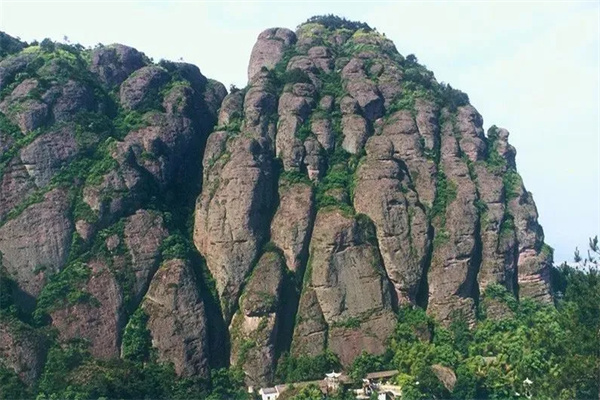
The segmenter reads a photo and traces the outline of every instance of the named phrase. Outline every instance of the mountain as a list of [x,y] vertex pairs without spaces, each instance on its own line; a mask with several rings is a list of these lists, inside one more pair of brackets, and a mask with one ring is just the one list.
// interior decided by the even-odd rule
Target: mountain
[[[243,369],[245,384],[258,386],[273,383],[278,362],[283,357],[318,357],[332,353],[346,368],[364,351],[381,355],[395,329],[399,308],[420,306],[443,327],[457,320],[476,326],[487,288],[500,286],[516,298],[551,303],[550,276],[552,249],[545,244],[534,201],[516,170],[515,149],[508,143],[509,131],[493,126],[484,134],[482,118],[464,93],[440,82],[413,55],[401,56],[391,41],[365,24],[322,16],[299,26],[296,32],[283,28],[268,29],[259,35],[248,64],[248,86],[228,92],[220,82],[206,78],[195,65],[166,61],[155,63],[138,50],[119,44],[89,48],[46,40],[28,45],[3,33],[0,37],[0,249],[1,287],[0,356],[5,367],[29,385],[35,385],[44,370],[66,354],[85,354],[98,362],[116,360],[171,363],[177,377],[207,378],[221,366]],[[44,386],[54,379],[81,385],[96,370],[78,370],[67,376],[42,376]],[[487,317],[500,318],[512,311],[490,297]]]

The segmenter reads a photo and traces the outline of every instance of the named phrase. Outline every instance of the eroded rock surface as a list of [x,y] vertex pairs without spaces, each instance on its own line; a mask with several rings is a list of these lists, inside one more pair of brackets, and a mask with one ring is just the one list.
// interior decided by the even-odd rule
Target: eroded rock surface
[[190,377],[207,377],[209,370],[208,361],[209,353],[207,333],[207,322],[203,302],[199,292],[196,277],[190,265],[181,259],[173,259],[164,263],[155,275],[142,304],[142,308],[149,315],[147,324],[152,336],[152,344],[158,351],[159,360],[173,363],[176,372],[179,376]]
[[272,252],[266,252],[259,260],[256,265],[240,300],[240,309],[234,317],[230,327],[230,333],[232,338],[231,365],[242,367],[246,373],[246,381],[248,385],[263,386],[272,383],[275,371],[276,343],[278,331],[280,298],[284,272],[284,262],[279,254]]

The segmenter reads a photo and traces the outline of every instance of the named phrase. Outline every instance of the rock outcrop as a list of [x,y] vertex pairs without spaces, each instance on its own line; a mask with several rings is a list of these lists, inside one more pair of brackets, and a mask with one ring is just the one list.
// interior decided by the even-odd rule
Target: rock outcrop
[[[154,354],[160,362],[172,363],[176,374],[190,379],[211,377],[211,368],[230,365],[243,369],[248,386],[273,384],[280,357],[313,357],[333,353],[346,368],[363,351],[381,355],[396,325],[398,307],[419,305],[444,326],[459,318],[475,325],[479,309],[498,319],[512,312],[512,308],[485,295],[487,288],[501,286],[517,297],[549,302],[552,249],[545,244],[534,201],[516,170],[516,151],[508,142],[508,131],[492,126],[485,134],[482,118],[464,93],[436,81],[433,74],[411,57],[403,58],[389,39],[363,24],[361,29],[336,29],[324,22],[300,25],[296,31],[276,27],[260,33],[249,60],[247,87],[229,92],[219,82],[206,78],[195,65],[165,61],[155,63],[138,50],[118,44],[87,49],[46,40],[35,47],[0,33],[0,274],[11,286],[10,301],[0,311],[0,362],[31,386],[39,377],[48,345],[29,322],[55,327],[57,345],[83,339],[91,356],[104,360],[130,357],[126,332],[143,314],[146,354]],[[433,371],[450,391],[457,380],[452,371],[438,364]],[[17,318],[31,335],[19,336],[13,328]]]
[[259,260],[256,265],[240,300],[240,308],[234,317],[230,328],[230,332],[232,340],[231,365],[241,367],[245,371],[247,384],[260,387],[266,385],[273,381],[279,320],[281,292],[284,274],[284,265],[283,260],[279,254],[272,252],[266,252]]
[[47,338],[27,325],[15,320],[4,320],[0,322],[0,359],[5,367],[9,368],[14,370],[22,381],[29,385],[34,385],[41,374],[45,361],[48,344]]
[[164,263],[155,275],[142,303],[142,308],[148,316],[147,326],[152,336],[152,345],[157,349],[159,360],[173,363],[176,374],[186,377],[208,376],[209,371],[208,362],[209,354],[207,334],[208,330],[203,300],[199,292],[196,278],[190,264],[180,259],[173,259]]
[[[339,356],[342,363],[347,365],[364,350],[374,353],[381,353],[384,349],[383,342],[393,331],[395,322],[389,285],[375,241],[373,226],[368,219],[344,215],[340,210],[321,210],[317,215],[311,242],[305,289],[302,296],[308,296],[307,300],[299,300],[303,306],[298,316],[299,323],[294,345],[304,349],[317,331],[301,325],[306,324],[313,326],[319,321],[325,329],[328,346]],[[325,350],[316,348],[317,354]]]

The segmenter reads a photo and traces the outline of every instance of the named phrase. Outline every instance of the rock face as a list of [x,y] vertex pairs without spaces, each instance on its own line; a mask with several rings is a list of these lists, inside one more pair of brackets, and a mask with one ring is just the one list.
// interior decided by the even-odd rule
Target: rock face
[[296,41],[296,35],[290,30],[283,28],[274,28],[263,31],[259,36],[257,42],[253,47],[248,68],[248,80],[250,80],[260,71],[262,67],[273,68],[281,59],[285,50]]
[[217,287],[226,318],[230,319],[244,279],[250,271],[253,263],[267,234],[270,207],[272,203],[271,172],[268,143],[263,139],[258,140],[240,137],[229,142],[226,150],[230,156],[221,155],[213,167],[206,172],[205,188],[199,200],[196,216],[194,239],[197,247],[206,258],[208,267],[215,278]]
[[420,203],[418,195],[410,186],[410,180],[397,160],[393,157],[395,149],[391,140],[382,135],[370,138],[366,148],[367,157],[357,171],[357,184],[355,190],[354,203],[357,211],[369,216],[375,222],[379,247],[387,274],[394,285],[398,299],[402,303],[415,303],[418,290],[426,263],[426,256],[429,250],[428,223],[424,208]]
[[231,364],[243,368],[246,373],[246,381],[248,385],[261,386],[266,385],[273,381],[276,356],[276,344],[279,321],[279,308],[284,272],[284,266],[283,259],[277,253],[267,252],[259,260],[256,265],[240,300],[240,308],[234,317],[230,329],[232,341]]
[[[122,45],[99,46],[92,50],[48,42],[33,47],[0,33],[0,274],[15,289],[0,313],[0,361],[30,385],[38,379],[48,345],[35,338],[39,329],[20,322],[32,336],[15,335],[11,312],[57,329],[56,345],[83,338],[92,357],[108,360],[127,355],[124,334],[143,313],[157,359],[174,365],[176,374],[188,378],[211,377],[211,368],[230,365],[243,369],[248,386],[273,385],[278,361],[282,355],[315,357],[332,351],[347,368],[362,351],[381,354],[394,330],[399,306],[422,306],[444,326],[459,318],[475,325],[478,310],[487,310],[490,318],[501,318],[512,309],[485,297],[487,287],[501,285],[516,296],[549,303],[552,249],[545,244],[534,201],[516,171],[516,151],[508,142],[508,131],[494,126],[484,133],[483,119],[463,93],[435,80],[433,74],[411,57],[403,58],[385,36],[370,30],[333,29],[320,23],[307,23],[297,29],[273,28],[260,33],[249,60],[247,87],[228,93],[222,84],[204,77],[195,65],[165,61],[155,64],[138,50]],[[456,381],[453,371],[435,365],[434,372],[450,391]]]
[[[17,331],[10,312],[56,328],[56,344],[83,339],[92,357],[109,360],[120,356],[123,331],[130,317],[141,307],[149,312],[153,343],[162,361],[173,362],[179,375],[189,377],[209,376],[209,331],[204,310],[205,293],[199,293],[197,273],[200,261],[191,253],[182,232],[181,216],[191,210],[201,187],[200,160],[210,128],[216,123],[218,110],[226,92],[222,84],[206,79],[195,66],[183,63],[152,64],[141,52],[123,45],[99,46],[86,58],[78,48],[65,45],[31,46],[19,53],[24,44],[11,42],[0,59],[0,274],[15,287],[7,305],[3,301],[0,316],[0,364],[14,370],[23,381],[33,386],[41,373],[48,345],[36,329],[20,322]],[[150,298],[160,301],[149,306]],[[113,99],[108,91],[119,94]]]
[[102,83],[110,87],[114,87],[119,85],[132,73],[146,64],[144,55],[135,49],[130,47],[119,44],[115,44],[109,46],[96,48],[92,53],[92,58],[90,70],[96,74]]
[[90,353],[96,358],[109,359],[118,356],[120,347],[120,334],[124,324],[125,313],[123,307],[124,299],[118,283],[106,263],[99,261],[93,261],[88,264],[91,274],[89,281],[85,285],[85,293],[89,295],[89,300],[81,302],[58,309],[51,313],[52,324],[59,332],[62,340],[68,340],[78,338],[84,338],[90,341]]
[[69,218],[69,205],[66,191],[56,189],[45,194],[42,201],[27,208],[20,214],[0,227],[0,251],[3,255],[3,265],[7,272],[17,283],[22,292],[22,306],[30,311],[33,306],[32,300],[38,296],[50,276],[60,271],[67,261],[73,228],[72,222]]
[[31,328],[17,321],[0,321],[0,358],[6,367],[14,370],[22,381],[29,385],[34,385],[41,373],[44,364],[48,344],[46,338]]
[[282,250],[284,254],[287,267],[292,271],[298,271],[302,268],[304,259],[308,248],[311,227],[314,216],[314,198],[311,186],[307,184],[296,184],[294,185],[283,185],[280,189],[280,203],[271,225],[271,240]]
[[187,377],[200,376],[208,376],[208,359],[207,322],[203,303],[192,268],[188,263],[179,259],[173,259],[163,264],[155,275],[142,304],[143,309],[149,317],[147,324],[152,336],[152,344],[158,351],[158,359],[164,362],[172,362],[178,375]]
[[[309,334],[297,333],[295,346],[306,349],[306,341],[317,332],[310,332],[314,329],[301,326],[306,319],[306,324],[313,325],[320,320],[327,331],[327,344],[338,355],[342,364],[347,365],[365,349],[373,354],[384,351],[383,342],[393,331],[395,324],[389,285],[374,239],[374,230],[367,218],[355,218],[346,216],[339,210],[323,211],[317,213],[310,248],[309,264],[306,278],[307,286],[302,296],[308,296],[308,300],[301,300],[301,304],[309,306],[298,315],[301,321],[298,329]],[[325,349],[316,349],[318,354]]]

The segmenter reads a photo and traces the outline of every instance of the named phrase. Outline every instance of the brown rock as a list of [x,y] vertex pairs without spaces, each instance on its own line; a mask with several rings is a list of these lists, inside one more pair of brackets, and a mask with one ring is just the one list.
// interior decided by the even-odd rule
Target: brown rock
[[283,114],[279,120],[276,141],[276,156],[282,159],[283,165],[285,171],[297,171],[299,170],[305,155],[305,149],[302,142],[296,137],[296,133],[300,128],[302,121],[300,117],[292,114]]
[[173,363],[177,375],[184,377],[202,377],[207,378],[209,374],[208,355],[207,321],[203,302],[198,290],[195,275],[190,265],[181,259],[174,259],[164,263],[154,277],[142,304],[143,309],[149,317],[147,324],[152,336],[152,346],[157,349],[159,361]]
[[382,134],[390,139],[394,145],[395,159],[404,162],[408,168],[412,181],[419,196],[419,200],[424,204],[430,207],[433,205],[436,191],[435,184],[436,165],[432,159],[425,156],[423,147],[421,143],[423,138],[419,133],[417,124],[410,111],[406,110],[400,110],[391,115],[386,122],[382,129]]
[[[311,240],[309,266],[306,279],[308,286],[314,291],[325,321],[330,328],[328,332],[328,342],[331,349],[338,352],[345,366],[361,353],[358,348],[341,351],[342,345],[350,331],[355,343],[359,343],[375,353],[381,352],[385,349],[384,341],[393,330],[394,323],[394,315],[391,309],[391,298],[389,290],[389,282],[385,276],[376,246],[371,242],[372,228],[365,221],[346,216],[338,209],[318,211]],[[302,343],[304,338],[295,338],[296,342]],[[370,339],[376,330],[376,339]]]
[[97,75],[101,82],[110,87],[119,86],[132,73],[136,70],[144,66],[146,62],[144,54],[130,47],[119,44],[113,44],[113,45],[97,47],[92,52],[90,70]]
[[269,252],[263,255],[258,262],[248,282],[240,301],[240,309],[233,319],[230,329],[232,340],[231,364],[243,368],[246,376],[246,384],[256,386],[264,386],[273,382],[275,368],[275,350],[277,334],[279,300],[283,278],[283,260],[277,253]]
[[138,304],[147,289],[151,279],[158,268],[161,259],[160,248],[163,241],[167,236],[168,233],[164,226],[162,216],[155,212],[144,210],[138,210],[135,214],[128,218],[125,223],[124,234],[124,241],[129,251],[131,259],[131,268],[135,276],[135,280],[133,286],[133,297],[135,304]]
[[307,253],[314,213],[314,199],[311,186],[309,185],[300,183],[289,186],[280,186],[280,199],[279,206],[271,224],[271,239],[283,252],[288,269],[292,271],[298,271],[306,257]]
[[272,185],[271,164],[268,143],[264,140],[259,141],[240,136],[228,143],[227,150],[230,155],[225,164],[216,164],[207,174],[205,181],[211,182],[211,188],[205,185],[196,207],[194,234],[194,241],[196,246],[206,259],[207,265],[216,281],[217,289],[221,299],[226,320],[230,320],[243,280],[249,272],[268,231],[268,224],[272,201],[271,189]]
[[329,95],[324,95],[319,102],[319,108],[323,110],[328,112],[332,110],[333,106],[334,100],[333,96]]
[[373,121],[382,116],[384,111],[384,102],[376,85],[371,81],[367,79],[352,79],[346,83],[346,89],[351,96],[357,101],[362,110],[364,116],[369,120]]
[[263,66],[272,70],[281,59],[285,50],[296,42],[296,36],[294,32],[284,28],[272,28],[264,31],[260,34],[252,50],[248,67],[248,79],[250,82]]
[[446,367],[439,364],[435,364],[431,366],[432,371],[448,391],[452,392],[455,386],[457,378],[454,372],[451,368]]
[[0,358],[6,368],[13,369],[20,379],[28,385],[34,385],[41,374],[44,365],[48,344],[46,338],[27,325],[15,319],[14,320],[2,319],[0,322]]
[[21,160],[27,171],[38,187],[43,187],[48,185],[55,174],[75,157],[79,151],[79,146],[76,140],[73,127],[64,127],[57,130],[52,131],[39,137],[21,150],[20,155]]
[[305,287],[301,295],[292,344],[292,354],[295,356],[303,355],[313,357],[322,353],[326,349],[327,337],[327,324],[325,320],[316,294],[313,288],[309,287]]
[[401,169],[399,163],[391,158],[393,147],[391,141],[382,135],[370,138],[367,147],[367,159],[358,167],[354,201],[354,206],[357,212],[362,213],[370,217],[375,224],[379,246],[385,269],[396,290],[399,301],[403,303],[415,303],[418,289],[421,282],[430,245],[428,237],[429,226],[425,212],[419,202],[417,193],[408,188],[410,182]]
[[359,115],[352,114],[342,116],[342,130],[344,137],[342,144],[342,147],[351,154],[357,154],[362,150],[367,140],[369,132],[367,122],[363,117]]
[[241,120],[243,116],[243,103],[244,99],[242,91],[238,91],[228,94],[223,101],[219,112],[218,121],[218,126],[226,126],[237,120]]
[[330,120],[324,119],[318,118],[320,119],[311,119],[311,130],[319,142],[322,147],[327,151],[329,151],[333,149],[335,145],[335,136],[333,132],[333,128]]
[[169,80],[169,74],[163,69],[156,66],[147,66],[138,70],[123,82],[120,89],[120,101],[123,107],[128,110],[138,109],[146,106],[158,92],[159,88]]
[[340,101],[340,111],[344,114],[358,114],[360,110],[358,104],[358,103],[353,97],[349,96],[344,96]]
[[29,53],[21,53],[16,55],[4,58],[0,62],[0,90],[2,90],[10,84],[13,80],[16,74],[21,72],[36,58],[35,54]]
[[23,133],[28,133],[45,125],[49,120],[49,110],[47,104],[35,99],[26,99],[22,100],[17,100],[0,104],[0,110],[10,116],[11,120],[15,122]]
[[11,278],[15,280],[25,295],[32,298],[19,299],[27,310],[33,308],[32,299],[38,296],[49,277],[60,270],[65,263],[68,255],[73,227],[70,217],[70,206],[67,192],[61,189],[55,189],[45,194],[41,202],[31,205],[20,214],[0,227],[0,251],[3,255],[3,264]]
[[416,119],[415,120],[419,132],[424,141],[424,147],[428,150],[432,150],[437,146],[439,139],[439,134],[438,117],[439,109],[433,102],[419,98],[415,100]]
[[459,145],[453,134],[452,122],[448,121],[442,126],[441,147],[441,166],[447,178],[448,186],[446,193],[449,199],[444,215],[433,220],[435,233],[434,248],[431,265],[428,276],[429,290],[429,299],[428,312],[432,313],[440,321],[447,324],[456,316],[462,315],[469,323],[474,321],[474,299],[477,289],[476,275],[479,261],[477,243],[478,212],[474,204],[477,197],[475,184],[470,178],[467,165],[460,157]]
[[60,88],[60,96],[53,102],[52,111],[53,118],[55,122],[66,121],[72,120],[78,112],[89,111],[94,110],[95,106],[94,95],[92,89],[80,82],[69,80],[65,85]]
[[83,338],[88,340],[90,344],[89,350],[92,356],[103,359],[118,357],[122,329],[124,325],[123,297],[120,288],[113,275],[103,261],[96,261],[89,262],[88,266],[91,271],[91,277],[84,287],[84,291],[88,293],[94,301],[82,302],[68,305],[51,313],[52,325],[58,330],[60,339],[65,340],[77,338]]
[[305,155],[303,160],[306,167],[309,179],[313,181],[318,180],[324,175],[326,167],[325,161],[326,161],[323,155],[324,152],[322,147],[317,139],[313,137],[309,137],[304,143]]
[[0,219],[4,219],[10,210],[24,200],[33,193],[36,187],[27,170],[18,157],[14,157],[6,166],[0,179]]
[[277,109],[277,98],[272,94],[266,91],[262,85],[253,86],[248,90],[244,99],[244,130],[256,138],[268,136],[269,125],[272,123],[271,116]]
[[322,46],[316,46],[308,49],[308,55],[316,66],[323,71],[327,73],[331,72],[333,69],[333,60],[331,56],[331,52],[328,47]]
[[459,107],[457,111],[456,127],[461,149],[472,162],[481,160],[485,157],[486,151],[484,132],[482,127],[483,121],[482,117],[473,106],[469,105],[467,106]]

